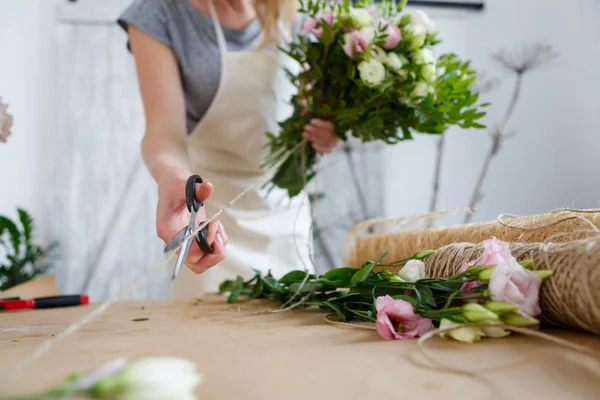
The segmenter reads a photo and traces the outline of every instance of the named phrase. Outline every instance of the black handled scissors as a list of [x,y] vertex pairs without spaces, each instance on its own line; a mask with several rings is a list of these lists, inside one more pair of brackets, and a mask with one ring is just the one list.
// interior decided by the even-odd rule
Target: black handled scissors
[[[197,183],[202,184],[204,180],[198,175],[192,175],[187,179],[185,191],[187,209],[191,214],[190,223],[176,234],[164,249],[164,253],[168,253],[173,250],[181,246],[181,250],[171,279],[174,280],[178,275],[182,267],[191,247],[193,238],[204,253],[213,253],[214,249],[208,242],[206,236],[208,229],[208,225],[206,226],[195,235],[193,237],[189,236],[196,228],[196,216],[198,211],[204,204],[196,199],[195,188]],[[200,224],[204,223],[203,220]]]

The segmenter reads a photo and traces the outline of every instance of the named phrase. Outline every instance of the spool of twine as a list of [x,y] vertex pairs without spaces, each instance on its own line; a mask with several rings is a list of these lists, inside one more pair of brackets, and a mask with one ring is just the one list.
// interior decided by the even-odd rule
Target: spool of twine
[[[348,267],[359,268],[365,261],[378,259],[382,254],[388,252],[383,262],[391,262],[410,257],[421,250],[436,249],[455,243],[480,243],[493,237],[508,243],[543,243],[553,236],[553,241],[557,243],[565,242],[573,239],[565,236],[556,236],[563,233],[581,230],[589,230],[593,227],[600,230],[600,210],[560,210],[552,213],[529,216],[516,217],[508,215],[502,215],[494,221],[467,224],[449,227],[440,227],[399,232],[378,233],[372,234],[368,232],[381,231],[384,224],[387,228],[395,222],[391,219],[366,221],[358,225],[349,232],[346,238],[346,263]],[[431,214],[425,214],[410,218],[411,222],[431,218]]]
[[510,244],[512,253],[518,260],[533,259],[532,270],[553,270],[553,276],[543,282],[540,292],[541,323],[546,326],[569,328],[600,335],[600,213],[596,210],[567,210],[541,215],[522,217],[500,216],[497,221],[442,228],[426,229],[415,231],[371,235],[356,239],[350,255],[350,266],[359,267],[364,261],[378,259],[383,253],[389,252],[384,261],[395,261],[409,257],[422,250],[434,248],[437,252],[425,260],[427,274],[432,277],[448,277],[457,274],[462,265],[478,258],[483,250],[481,242],[495,237]]

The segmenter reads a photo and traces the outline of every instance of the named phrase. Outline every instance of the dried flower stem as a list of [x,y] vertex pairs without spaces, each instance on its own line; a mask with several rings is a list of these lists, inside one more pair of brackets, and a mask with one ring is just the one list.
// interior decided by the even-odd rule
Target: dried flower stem
[[[521,92],[523,76],[522,72],[518,72],[516,76],[514,87],[510,102],[501,124],[497,127],[491,135],[492,139],[491,147],[488,152],[478,178],[477,182],[475,186],[469,203],[469,208],[474,211],[476,206],[483,198],[482,190],[483,184],[487,176],[491,164],[491,160],[497,155],[503,143],[509,136],[505,133],[505,129],[511,116],[512,116]],[[468,223],[472,220],[473,213],[466,213],[464,218],[463,223]]]

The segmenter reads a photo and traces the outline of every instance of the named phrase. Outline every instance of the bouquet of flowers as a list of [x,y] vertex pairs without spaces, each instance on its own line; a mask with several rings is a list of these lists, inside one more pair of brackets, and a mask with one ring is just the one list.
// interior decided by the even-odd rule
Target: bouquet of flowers
[[477,78],[468,61],[462,61],[453,53],[436,55],[434,49],[439,42],[433,23],[423,11],[412,14],[402,12],[407,1],[384,0],[375,6],[372,1],[357,1],[351,6],[349,1],[301,0],[300,12],[306,16],[300,38],[283,51],[304,67],[298,74],[288,71],[288,77],[299,90],[291,100],[294,112],[287,120],[280,122],[280,134],[268,133],[271,156],[265,165],[273,165],[286,151],[297,150],[279,167],[272,180],[273,185],[286,189],[291,197],[297,195],[314,176],[317,153],[309,146],[301,146],[304,126],[313,118],[329,120],[335,124],[336,134],[345,141],[351,135],[365,142],[378,140],[391,144],[412,138],[412,133],[441,134],[453,125],[469,128],[485,128],[477,121],[486,114],[481,109],[488,104],[477,104],[479,95],[470,88]]
[[[428,250],[420,252],[408,259],[384,265],[380,261],[366,262],[360,269],[338,268],[329,271],[320,277],[301,271],[293,271],[276,280],[270,273],[264,276],[258,271],[253,279],[245,281],[241,277],[223,282],[220,287],[220,293],[230,292],[228,302],[237,302],[240,296],[276,300],[286,304],[295,302],[305,307],[318,307],[335,314],[340,321],[360,320],[375,323],[376,331],[385,339],[410,339],[421,336],[437,327],[443,331],[442,336],[469,343],[477,342],[483,337],[505,337],[511,333],[505,326],[526,327],[538,327],[540,322],[536,318],[541,312],[538,303],[542,280],[551,276],[551,270],[531,270],[532,260],[518,262],[511,253],[508,244],[494,238],[484,242],[484,251],[479,258],[462,266],[460,274],[447,278],[431,278],[426,275],[424,260],[436,252]],[[390,271],[390,267],[401,268],[397,273]]]

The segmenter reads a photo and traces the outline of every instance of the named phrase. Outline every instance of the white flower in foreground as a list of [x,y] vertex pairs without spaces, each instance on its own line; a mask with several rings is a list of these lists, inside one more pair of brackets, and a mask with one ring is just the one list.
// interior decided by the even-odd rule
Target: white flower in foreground
[[425,272],[425,264],[420,260],[409,260],[399,272],[398,270],[398,276],[407,282],[414,282],[420,279],[428,278]]
[[492,338],[499,338],[509,336],[512,332],[498,327],[493,327],[493,325],[500,325],[501,323],[502,322],[492,321],[486,321],[485,324],[488,325],[492,325],[488,328],[489,327],[481,328],[481,329],[485,336]]
[[435,24],[424,11],[419,10],[411,15],[411,24],[421,26],[423,26],[428,33],[435,31]]
[[349,14],[350,20],[356,28],[360,28],[371,25],[372,20],[372,16],[368,10],[359,8],[351,8]]
[[429,64],[435,64],[437,61],[435,56],[433,52],[429,49],[424,48],[426,49],[421,49],[416,51],[413,56],[412,59],[414,63],[418,65]]
[[371,86],[376,86],[382,83],[385,77],[385,68],[383,64],[375,59],[373,59],[366,61],[362,61],[357,67],[361,78],[364,82]]
[[93,389],[94,398],[117,400],[195,400],[194,390],[197,385],[201,383],[202,378],[196,371],[195,365],[191,362],[184,359],[172,357],[146,357],[132,362],[122,371],[117,374],[99,382]]
[[465,326],[461,328],[462,324],[451,321],[445,318],[440,321],[440,329],[458,328],[453,330],[441,333],[440,336],[445,337],[443,338],[449,337],[458,341],[468,343],[473,343],[480,340],[484,336],[484,332],[478,328]]
[[2,98],[0,96],[0,142],[6,142],[8,137],[11,135],[11,130],[13,123],[13,119],[12,115],[7,112],[8,105],[2,102]]

